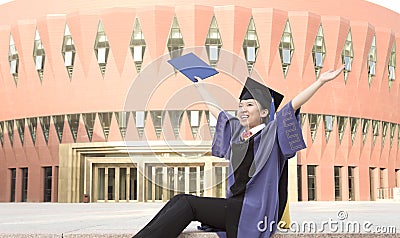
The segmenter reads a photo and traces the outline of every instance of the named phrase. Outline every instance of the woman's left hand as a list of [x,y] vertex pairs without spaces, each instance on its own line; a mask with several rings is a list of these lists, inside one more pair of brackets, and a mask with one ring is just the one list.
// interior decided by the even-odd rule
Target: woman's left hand
[[330,81],[334,79],[342,72],[345,67],[345,65],[342,65],[341,67],[335,70],[330,70],[325,72],[321,74],[318,80],[323,84]]

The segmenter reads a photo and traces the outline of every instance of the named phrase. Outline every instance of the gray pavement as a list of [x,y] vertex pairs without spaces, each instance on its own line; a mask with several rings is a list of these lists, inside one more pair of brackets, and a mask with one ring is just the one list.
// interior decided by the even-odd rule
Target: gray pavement
[[[75,204],[53,203],[0,203],[0,236],[7,237],[18,237],[9,235],[14,234],[26,235],[23,237],[79,237],[83,234],[90,234],[93,238],[98,234],[114,236],[125,237],[135,233],[150,220],[163,205],[163,203],[83,203]],[[388,234],[393,233],[400,233],[400,202],[297,202],[290,205],[291,218],[292,224],[288,233],[374,233]],[[185,232],[195,231],[199,222],[192,222]],[[359,231],[353,229],[358,223]],[[315,230],[310,230],[311,225],[315,225]],[[282,234],[287,232],[282,230]]]

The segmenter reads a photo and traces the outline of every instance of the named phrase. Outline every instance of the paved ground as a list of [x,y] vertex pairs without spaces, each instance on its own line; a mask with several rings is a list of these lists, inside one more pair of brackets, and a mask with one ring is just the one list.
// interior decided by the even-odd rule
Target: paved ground
[[[125,234],[133,234],[148,222],[163,204],[159,203],[100,203],[82,204],[40,203],[0,203],[0,233],[4,236],[12,234],[47,234],[51,237],[73,237],[82,234],[106,234],[112,235]],[[290,233],[314,233],[314,230],[308,230],[314,224],[316,229],[323,233],[367,233],[374,232],[387,234],[395,232],[400,234],[400,203],[390,202],[300,202],[291,204],[291,212],[292,224]],[[193,222],[186,230],[191,231],[196,230],[197,223]],[[360,231],[353,230],[358,226]]]

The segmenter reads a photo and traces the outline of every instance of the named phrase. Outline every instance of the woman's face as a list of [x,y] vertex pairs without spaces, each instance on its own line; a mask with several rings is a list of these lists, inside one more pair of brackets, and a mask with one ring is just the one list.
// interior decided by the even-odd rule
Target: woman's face
[[266,117],[268,113],[268,109],[261,109],[260,105],[256,100],[252,99],[247,99],[245,100],[241,100],[239,104],[238,117],[240,122],[242,126],[247,127],[245,128],[250,129],[261,124],[262,122],[262,117]]

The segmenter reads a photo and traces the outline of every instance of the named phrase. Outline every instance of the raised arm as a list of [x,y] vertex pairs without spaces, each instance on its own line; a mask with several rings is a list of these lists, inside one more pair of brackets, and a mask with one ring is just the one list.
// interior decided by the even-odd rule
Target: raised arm
[[204,86],[200,79],[199,82],[194,84],[196,87],[202,98],[205,102],[211,114],[216,118],[218,118],[219,114],[222,110],[219,107],[218,103],[215,98],[210,95],[205,87]]
[[335,70],[330,70],[321,74],[317,81],[316,81],[292,99],[292,106],[295,111],[299,108],[311,98],[318,90],[318,89],[326,83],[334,79],[341,73],[344,68],[344,65],[339,68]]

